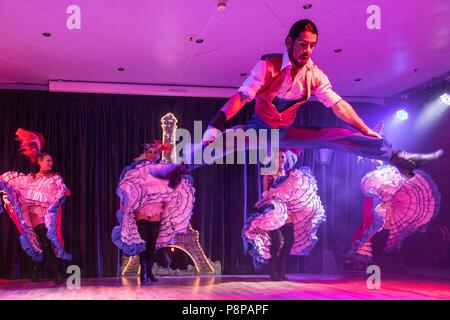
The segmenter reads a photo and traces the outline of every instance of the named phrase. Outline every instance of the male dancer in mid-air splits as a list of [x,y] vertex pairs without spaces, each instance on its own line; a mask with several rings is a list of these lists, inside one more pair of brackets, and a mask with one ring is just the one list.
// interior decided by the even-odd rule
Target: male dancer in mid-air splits
[[[293,24],[285,40],[286,50],[283,54],[264,55],[252,70],[251,74],[240,88],[237,93],[232,96],[210,122],[208,128],[203,137],[203,147],[214,141],[224,129],[225,122],[237,114],[247,102],[255,99],[255,112],[251,120],[245,125],[226,130],[245,129],[279,129],[279,148],[329,148],[352,153],[363,157],[381,160],[395,165],[403,175],[410,177],[414,175],[412,171],[425,163],[438,159],[443,154],[442,150],[427,154],[410,153],[405,151],[393,151],[391,145],[382,137],[367,126],[354,110],[351,105],[333,91],[329,79],[310,58],[318,39],[318,29],[311,20],[300,20]],[[327,107],[332,109],[335,115],[356,130],[337,127],[321,128],[300,127],[294,124],[298,108],[307,102],[312,94]],[[165,179],[170,179],[170,186],[176,186],[182,174],[199,166],[179,164],[170,166],[162,170],[151,172],[154,176]]]

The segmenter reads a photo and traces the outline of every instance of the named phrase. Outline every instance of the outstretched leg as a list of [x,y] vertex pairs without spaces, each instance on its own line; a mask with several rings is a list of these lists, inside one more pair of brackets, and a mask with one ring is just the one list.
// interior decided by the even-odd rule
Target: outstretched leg
[[281,241],[281,233],[280,229],[278,229],[269,232],[271,238],[271,242],[270,253],[271,257],[268,264],[269,272],[270,279],[274,281],[280,281],[281,279],[281,275],[280,275],[278,266],[279,262],[279,252]]
[[161,223],[160,221],[151,221],[148,226],[149,240],[147,244],[148,262],[147,269],[148,267],[148,274],[150,281],[154,282],[158,281],[156,277],[154,275],[152,271],[152,268],[156,260],[156,244],[159,233],[159,231]]
[[[368,158],[380,160],[391,163],[398,168],[401,173],[408,177],[414,176],[413,170],[428,162],[438,159],[442,156],[443,151],[439,150],[433,153],[425,154],[410,153],[403,151],[394,152],[390,144],[387,140],[364,135],[357,131],[351,129],[336,127],[325,128],[315,127],[301,127],[293,126],[288,128],[283,128],[279,130],[279,139],[278,146],[281,148],[328,148],[353,154]],[[176,187],[181,180],[180,176],[205,164],[204,159],[197,163],[193,161],[197,152],[202,156],[207,145],[203,144],[199,144],[192,147],[188,156],[189,165],[174,165],[162,170],[150,172],[156,177],[164,179],[169,179],[171,182],[170,187]],[[215,156],[210,160],[215,160],[222,158],[239,150],[249,150],[261,148],[261,140],[256,143],[246,144],[231,143],[234,148],[223,148],[224,152]],[[234,132],[239,129],[245,130],[252,129],[256,130],[261,129],[268,129],[251,124],[231,128],[222,133],[222,137],[226,137],[228,132]],[[267,141],[267,151],[276,144]],[[269,129],[268,137],[272,136]],[[223,145],[228,145],[225,141]]]
[[428,162],[435,160],[441,157],[443,153],[442,149],[432,153],[424,154],[410,153],[403,151],[393,152],[392,147],[386,139],[381,139],[364,135],[354,130],[337,127],[324,128],[314,127],[300,127],[294,126],[286,130],[280,138],[280,147],[289,148],[327,148],[350,153],[364,157],[388,162],[397,167],[401,173],[408,177],[413,177],[413,170]]
[[139,254],[140,262],[140,278],[141,282],[145,283],[149,281],[148,274],[148,250],[150,239],[148,230],[149,228],[150,222],[146,220],[142,219],[136,222],[140,236],[145,241],[145,245],[146,249],[142,252]]
[[287,262],[289,258],[291,249],[294,243],[294,228],[292,223],[287,223],[280,228],[281,233],[283,236],[284,243],[283,246],[280,251],[279,256],[279,261],[278,268],[280,276],[282,280],[289,280],[286,276],[286,268]]
[[[257,150],[261,149],[259,129],[266,129],[267,140],[263,142],[267,145],[264,149],[269,150],[271,149],[272,130],[265,128],[260,128],[254,124],[236,126],[222,132],[220,136],[216,138],[216,141],[211,144],[201,143],[185,145],[183,149],[185,153],[183,157],[178,159],[183,163],[169,165],[164,168],[152,168],[150,174],[158,178],[168,180],[171,188],[175,189],[181,181],[181,176],[208,163],[213,163],[222,160],[225,162],[225,159],[236,152],[241,152],[249,150]],[[254,130],[256,137],[252,133],[246,130]],[[242,136],[241,133],[247,133],[247,137]],[[211,149],[213,149],[217,152],[213,153]]]
[[374,235],[371,240],[372,248],[373,263],[378,266],[381,267],[382,257],[383,251],[387,243],[389,236],[390,231],[386,229],[383,229]]
[[[47,237],[47,229],[45,224],[40,224],[36,226],[35,225],[34,230],[38,238],[41,245],[42,251],[43,249],[44,258],[48,263],[54,275],[56,283],[61,283],[65,281],[59,269],[58,264],[58,260],[54,252],[50,241]],[[39,269],[33,271],[36,272],[40,272],[40,266],[35,266]],[[40,277],[37,275],[33,275],[33,280]]]

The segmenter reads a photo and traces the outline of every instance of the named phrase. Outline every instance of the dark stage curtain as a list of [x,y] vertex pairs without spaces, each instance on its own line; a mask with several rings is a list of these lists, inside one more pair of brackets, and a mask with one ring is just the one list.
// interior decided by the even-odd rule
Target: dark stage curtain
[[[14,140],[14,132],[20,127],[38,131],[46,136],[45,150],[53,156],[56,168],[73,194],[64,204],[63,227],[67,251],[74,254],[73,264],[80,265],[84,277],[117,276],[118,270],[119,252],[110,239],[111,230],[116,224],[115,213],[119,204],[115,191],[121,170],[141,153],[143,143],[161,139],[160,117],[170,111],[179,119],[179,126],[193,131],[194,120],[209,121],[224,103],[225,99],[209,99],[57,93],[14,91],[1,91],[0,96],[0,117],[2,125],[0,132],[0,172],[15,170],[26,172],[37,169],[29,166],[24,157],[17,152],[18,144]],[[200,231],[202,244],[208,256],[222,262],[225,270],[232,273],[238,272],[245,257],[237,248],[242,247],[239,226],[243,221],[244,165],[230,166],[206,166],[193,173],[196,190],[196,204],[192,222],[193,227]],[[30,274],[31,261],[21,249],[15,227],[5,212],[0,218],[0,278],[19,278]],[[246,122],[252,111],[248,108],[232,121],[231,125]],[[249,170],[247,178],[257,180],[256,171]]]
[[[53,156],[57,171],[61,174],[72,193],[64,206],[63,227],[67,251],[74,254],[73,264],[80,265],[83,277],[109,277],[118,275],[120,254],[110,239],[111,230],[116,224],[115,214],[119,204],[115,190],[121,170],[141,152],[143,143],[161,138],[160,117],[171,111],[179,120],[178,126],[193,131],[194,120],[203,120],[205,126],[226,100],[222,99],[55,93],[32,91],[0,91],[0,172],[15,170],[28,172],[34,170],[17,151],[18,145],[14,140],[14,132],[20,127],[41,132],[47,137],[44,150]],[[241,231],[245,217],[253,211],[253,205],[258,199],[258,169],[256,165],[214,165],[203,167],[193,172],[194,183],[197,191],[195,208],[191,223],[200,233],[201,243],[208,257],[215,261],[221,261],[224,273],[233,274],[264,272],[264,267],[254,263],[244,251],[241,235]],[[351,238],[360,221],[362,195],[359,187],[360,179],[366,171],[357,169],[355,156],[336,152],[328,166],[322,167],[317,160],[317,152],[305,149],[298,164],[312,167],[318,180],[321,195],[326,195],[325,203],[327,210],[329,247],[339,267],[350,247]],[[16,228],[4,212],[0,217],[0,278],[21,278],[29,275],[32,261],[21,249]],[[316,102],[311,102],[300,110],[297,121],[302,124],[319,125],[340,124],[332,112]],[[321,240],[308,257],[291,258],[290,272],[320,272],[322,268],[322,259],[325,247]],[[254,108],[251,103],[226,125],[243,124],[250,118]],[[323,237],[322,227],[318,236]]]

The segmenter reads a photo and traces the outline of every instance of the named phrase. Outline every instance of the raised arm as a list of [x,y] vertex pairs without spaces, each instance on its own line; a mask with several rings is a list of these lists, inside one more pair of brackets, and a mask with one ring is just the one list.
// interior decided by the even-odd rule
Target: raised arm
[[265,80],[266,67],[266,63],[264,60],[260,60],[253,68],[250,75],[236,93],[230,98],[209,123],[207,130],[204,135],[202,142],[208,144],[215,140],[218,135],[224,130],[225,122],[235,116],[244,106],[248,102],[252,100],[263,85]]
[[208,129],[213,128],[220,130],[224,130],[224,125],[226,121],[232,118],[243,108],[245,104],[251,100],[250,98],[243,93],[237,92],[230,98],[216,115],[209,123]]
[[358,115],[350,104],[343,99],[342,99],[331,107],[331,108],[336,116],[363,134],[367,136],[371,136],[377,138],[382,138],[380,135],[368,127],[362,119]]
[[382,138],[380,135],[368,127],[365,123],[358,115],[350,104],[347,102],[335,92],[333,90],[330,81],[323,71],[316,67],[315,71],[314,88],[314,94],[319,101],[323,103],[326,107],[331,108],[336,116],[366,136],[371,136],[377,138]]

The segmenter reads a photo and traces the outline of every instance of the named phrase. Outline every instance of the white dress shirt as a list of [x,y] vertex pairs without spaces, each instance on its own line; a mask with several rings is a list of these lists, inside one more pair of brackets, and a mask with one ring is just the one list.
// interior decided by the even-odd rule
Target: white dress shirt
[[[303,97],[310,97],[307,91],[308,81],[310,81],[311,93],[315,95],[317,99],[327,107],[331,107],[342,99],[339,95],[332,90],[331,84],[328,78],[319,67],[314,64],[310,58],[307,62],[298,72],[293,81],[289,70],[293,67],[286,50],[283,55],[281,71],[285,68],[289,68],[279,92],[277,95],[278,98],[289,100],[297,100]],[[252,101],[260,88],[264,85],[266,70],[266,60],[259,60],[248,77],[238,91],[249,97]]]

